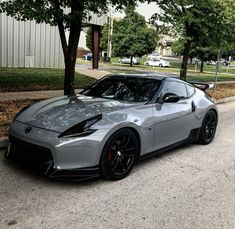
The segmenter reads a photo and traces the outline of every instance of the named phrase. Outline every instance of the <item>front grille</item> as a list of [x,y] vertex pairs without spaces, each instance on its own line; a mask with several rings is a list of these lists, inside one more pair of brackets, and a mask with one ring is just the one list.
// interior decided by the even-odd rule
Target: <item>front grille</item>
[[30,165],[39,167],[47,165],[53,160],[51,151],[48,148],[33,144],[19,139],[12,136],[11,137],[10,135],[9,140],[12,145],[11,146],[11,155],[13,159],[17,159],[17,160]]

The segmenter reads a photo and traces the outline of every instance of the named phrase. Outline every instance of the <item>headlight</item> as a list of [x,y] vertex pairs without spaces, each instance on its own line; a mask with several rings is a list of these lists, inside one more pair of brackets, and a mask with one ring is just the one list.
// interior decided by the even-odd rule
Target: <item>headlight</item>
[[20,110],[20,111],[16,113],[15,117],[13,119],[14,122],[16,119],[20,114],[31,106],[31,104],[29,104],[27,105]]
[[68,129],[59,135],[58,138],[62,138],[63,137],[67,138],[74,137],[84,137],[89,135],[95,132],[97,130],[95,129],[91,129],[90,127],[103,118],[101,114],[94,117],[88,119],[79,123],[80,124],[75,125],[72,127]]

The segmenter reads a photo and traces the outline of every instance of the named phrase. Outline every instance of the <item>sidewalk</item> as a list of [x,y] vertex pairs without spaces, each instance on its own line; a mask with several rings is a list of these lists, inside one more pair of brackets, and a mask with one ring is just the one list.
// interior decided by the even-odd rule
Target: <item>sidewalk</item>
[[[0,92],[0,102],[11,100],[23,100],[27,99],[31,100],[40,99],[46,99],[61,96],[65,95],[64,94],[63,90],[49,90],[47,91],[33,91],[15,92]],[[79,89],[76,89],[75,92],[78,93],[79,91]]]
[[77,68],[74,70],[78,73],[94,78],[99,80],[100,79],[105,76],[111,74],[113,74],[108,71],[104,70],[90,69]]

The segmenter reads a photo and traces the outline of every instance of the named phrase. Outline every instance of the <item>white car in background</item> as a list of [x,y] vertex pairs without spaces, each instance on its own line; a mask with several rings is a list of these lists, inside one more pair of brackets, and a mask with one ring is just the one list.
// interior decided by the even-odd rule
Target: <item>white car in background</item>
[[162,56],[157,52],[155,52],[147,56],[147,59],[160,58],[161,60]]
[[[119,63],[122,64],[130,64],[131,60],[131,58],[129,57],[124,57],[120,59],[119,58]],[[140,64],[140,58],[136,57],[133,57],[132,60],[132,64],[136,65]]]
[[144,65],[147,66],[163,67],[170,67],[170,63],[167,61],[160,58],[151,58],[145,62]]

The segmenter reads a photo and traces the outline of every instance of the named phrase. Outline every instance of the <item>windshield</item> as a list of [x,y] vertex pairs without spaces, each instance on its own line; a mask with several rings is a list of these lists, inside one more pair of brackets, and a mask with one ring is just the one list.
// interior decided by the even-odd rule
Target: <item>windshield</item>
[[109,76],[100,81],[99,81],[86,90],[81,93],[81,94],[89,96],[105,98],[111,99],[120,100],[131,102],[144,102],[150,100],[159,87],[161,82],[158,80],[135,76],[121,76],[115,75],[113,76]]

